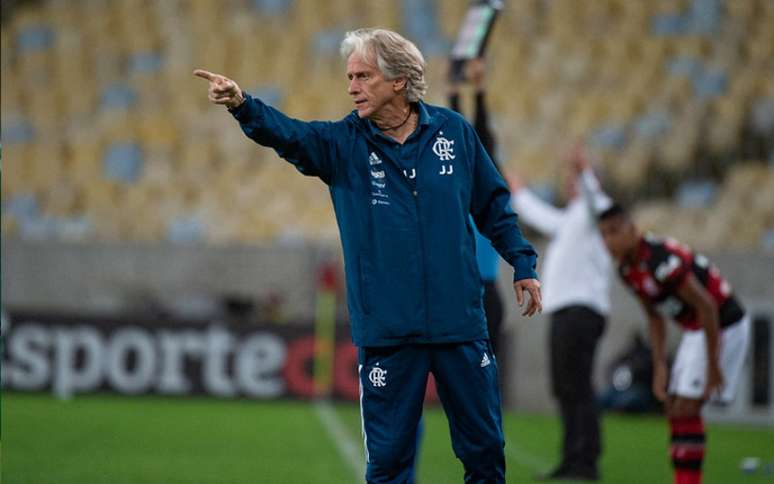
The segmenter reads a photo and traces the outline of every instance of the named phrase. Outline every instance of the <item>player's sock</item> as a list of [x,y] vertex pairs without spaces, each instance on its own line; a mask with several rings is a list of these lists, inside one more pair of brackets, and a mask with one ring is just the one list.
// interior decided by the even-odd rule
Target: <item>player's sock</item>
[[674,470],[674,484],[700,484],[702,479],[702,466],[705,450],[705,434],[703,422],[700,416],[694,417],[678,417],[669,419],[671,432],[671,445],[670,452]]

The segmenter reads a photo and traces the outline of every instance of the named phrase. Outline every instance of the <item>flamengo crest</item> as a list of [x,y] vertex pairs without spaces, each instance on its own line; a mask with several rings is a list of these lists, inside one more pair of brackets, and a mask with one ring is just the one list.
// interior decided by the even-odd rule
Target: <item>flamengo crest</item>
[[440,161],[449,161],[455,159],[454,151],[453,147],[454,143],[454,140],[449,140],[442,136],[444,132],[440,132],[434,143],[432,147],[433,152],[438,156]]
[[386,386],[386,377],[387,371],[379,367],[373,367],[369,373],[368,377],[370,381],[374,387],[382,387]]

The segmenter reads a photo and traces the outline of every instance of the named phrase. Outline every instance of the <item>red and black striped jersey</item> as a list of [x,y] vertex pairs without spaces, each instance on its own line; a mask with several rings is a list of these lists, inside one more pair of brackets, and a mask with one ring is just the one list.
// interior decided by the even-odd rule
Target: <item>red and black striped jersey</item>
[[640,241],[634,260],[620,265],[619,272],[624,282],[635,295],[648,305],[653,307],[663,316],[673,320],[686,329],[693,330],[700,329],[702,325],[698,318],[695,308],[680,298],[677,291],[689,273],[693,273],[699,282],[713,298],[719,310],[719,323],[721,327],[726,327],[740,320],[744,314],[744,310],[734,295],[731,286],[722,276],[719,271],[705,256],[695,253],[687,246],[673,239],[661,238],[647,233]]

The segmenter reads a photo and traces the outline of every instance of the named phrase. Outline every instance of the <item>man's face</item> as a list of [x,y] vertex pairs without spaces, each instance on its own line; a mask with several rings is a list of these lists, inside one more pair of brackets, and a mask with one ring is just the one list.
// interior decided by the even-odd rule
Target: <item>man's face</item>
[[375,62],[352,53],[347,62],[347,76],[349,80],[348,94],[352,97],[360,118],[368,118],[379,112],[382,107],[398,95],[396,80],[387,80],[378,68]]
[[605,243],[612,257],[620,262],[625,255],[634,248],[637,239],[634,225],[632,221],[623,215],[615,215],[604,220],[599,223],[599,229]]

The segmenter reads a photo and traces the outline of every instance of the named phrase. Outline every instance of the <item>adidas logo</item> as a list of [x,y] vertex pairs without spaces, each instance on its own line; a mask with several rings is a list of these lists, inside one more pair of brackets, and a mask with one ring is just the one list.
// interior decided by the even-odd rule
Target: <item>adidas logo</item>
[[486,353],[484,353],[483,357],[480,364],[480,368],[481,366],[482,368],[487,366],[490,365],[491,361]]

